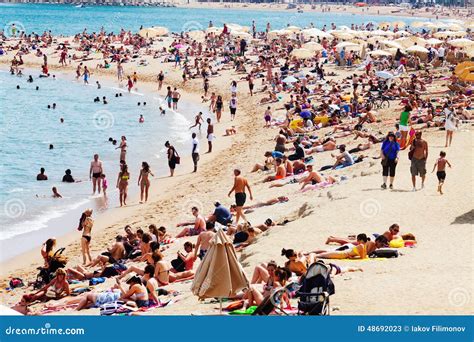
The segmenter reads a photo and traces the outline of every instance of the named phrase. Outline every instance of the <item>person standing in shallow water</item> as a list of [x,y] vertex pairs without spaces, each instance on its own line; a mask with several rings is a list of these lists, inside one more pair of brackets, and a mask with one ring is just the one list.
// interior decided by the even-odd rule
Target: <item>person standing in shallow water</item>
[[121,150],[120,155],[120,161],[126,162],[127,145],[127,141],[125,136],[123,136],[122,135],[120,145],[115,149],[119,149]]
[[99,159],[99,155],[95,153],[93,161],[91,161],[89,175],[89,179],[92,180],[93,186],[93,195],[95,194],[96,190],[97,187],[98,191],[100,195],[101,189],[100,177],[103,172],[102,160],[101,162]]
[[119,192],[120,206],[127,205],[126,203],[128,192],[128,184],[130,177],[130,173],[128,172],[128,168],[127,164],[123,163],[121,167],[121,170],[118,175],[116,188],[117,187],[119,190]]

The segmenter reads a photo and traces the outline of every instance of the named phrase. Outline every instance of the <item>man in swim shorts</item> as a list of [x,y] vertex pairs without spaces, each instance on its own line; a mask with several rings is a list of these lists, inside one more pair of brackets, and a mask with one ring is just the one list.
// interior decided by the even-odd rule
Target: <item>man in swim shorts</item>
[[99,160],[99,155],[95,153],[93,161],[91,161],[89,174],[89,178],[92,180],[93,184],[93,195],[94,195],[96,191],[96,187],[98,190],[99,195],[101,191],[101,184],[100,179],[101,175],[103,172],[102,161]]
[[246,200],[246,194],[245,189],[249,190],[250,199],[253,200],[252,192],[248,182],[246,178],[241,175],[241,169],[234,169],[234,184],[232,188],[228,194],[229,198],[233,191],[235,191],[236,211],[236,223],[237,225],[241,217],[246,221],[247,221],[244,214],[243,215],[242,209],[245,204]]
[[428,155],[428,143],[420,137],[423,135],[421,131],[417,131],[415,134],[415,138],[409,150],[413,153],[411,160],[411,164],[410,169],[412,177],[413,191],[416,191],[416,177],[418,174],[421,178],[422,183],[420,188],[423,189],[425,180],[426,172],[426,163]]

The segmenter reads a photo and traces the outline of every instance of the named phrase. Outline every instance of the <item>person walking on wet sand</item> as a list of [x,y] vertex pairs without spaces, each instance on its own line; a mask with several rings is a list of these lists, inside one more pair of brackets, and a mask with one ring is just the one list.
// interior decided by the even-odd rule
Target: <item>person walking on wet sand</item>
[[177,110],[178,108],[178,102],[181,96],[181,95],[177,90],[177,88],[174,88],[174,91],[172,92],[172,96],[173,110]]
[[180,162],[180,158],[179,155],[173,145],[170,144],[168,140],[165,143],[165,147],[168,149],[167,152],[168,165],[170,169],[170,177],[173,177],[176,166]]
[[253,200],[252,192],[248,182],[246,178],[241,175],[241,169],[234,169],[234,184],[232,188],[228,194],[229,198],[233,192],[235,192],[236,210],[236,224],[238,224],[241,216],[246,222],[248,221],[242,211],[244,205],[246,201],[246,189],[248,190],[251,200]]
[[194,167],[194,171],[192,172],[197,172],[197,168],[198,162],[200,158],[199,153],[199,142],[197,138],[196,133],[192,133],[192,156]]
[[199,130],[201,130],[201,126],[203,121],[202,115],[204,114],[201,112],[199,112],[195,117],[195,124],[189,127],[189,129],[191,129],[197,126],[199,126]]
[[433,168],[432,173],[437,169],[437,173],[436,174],[439,182],[437,191],[442,195],[443,194],[442,187],[443,187],[446,176],[446,165],[448,165],[450,169],[452,167],[448,160],[446,158],[446,152],[442,151],[441,150],[440,155],[440,156],[436,161]]
[[207,127],[207,135],[208,145],[208,149],[207,153],[211,153],[212,151],[212,142],[214,138],[214,127],[212,123],[211,122],[211,118],[207,118],[206,123],[207,121],[208,126]]
[[130,178],[130,173],[128,172],[128,168],[127,164],[123,164],[121,167],[121,172],[119,172],[117,180],[117,184],[116,186],[119,190],[119,192],[120,206],[127,205],[126,203],[128,192],[128,185]]
[[98,190],[99,195],[101,191],[101,185],[100,178],[103,171],[102,161],[99,160],[99,155],[95,153],[93,161],[91,161],[89,175],[89,179],[92,180],[93,186],[93,195],[94,195],[96,191],[96,187]]
[[421,189],[423,189],[426,175],[426,163],[428,156],[428,143],[422,139],[422,132],[418,130],[415,134],[415,138],[410,147],[409,156],[411,156],[411,165],[410,169],[412,177],[413,191],[416,191],[416,176],[420,175],[421,179]]

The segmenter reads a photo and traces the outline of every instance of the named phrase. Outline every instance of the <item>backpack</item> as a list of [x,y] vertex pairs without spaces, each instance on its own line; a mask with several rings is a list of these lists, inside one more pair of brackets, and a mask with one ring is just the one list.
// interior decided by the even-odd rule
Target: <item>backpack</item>
[[15,289],[13,288],[21,287],[25,286],[22,279],[20,278],[14,278],[9,281],[10,288]]

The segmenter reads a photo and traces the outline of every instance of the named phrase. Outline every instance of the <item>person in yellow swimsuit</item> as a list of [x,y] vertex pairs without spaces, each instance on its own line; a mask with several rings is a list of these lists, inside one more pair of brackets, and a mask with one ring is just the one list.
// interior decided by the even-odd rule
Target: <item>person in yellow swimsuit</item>
[[366,245],[369,241],[366,234],[359,234],[356,239],[356,243],[354,247],[343,250],[339,250],[326,252],[317,253],[315,258],[328,259],[363,259],[367,258],[367,247]]
[[127,164],[123,164],[121,168],[122,168],[121,172],[119,172],[117,182],[117,188],[119,189],[120,195],[120,206],[126,205],[127,194],[128,188],[128,182],[130,178],[130,173],[128,172],[128,168]]

